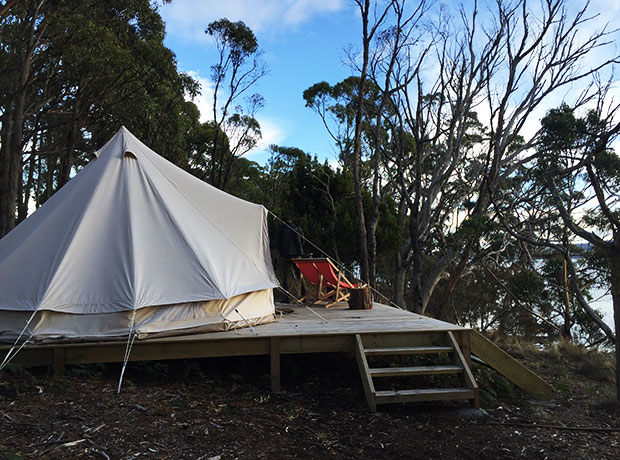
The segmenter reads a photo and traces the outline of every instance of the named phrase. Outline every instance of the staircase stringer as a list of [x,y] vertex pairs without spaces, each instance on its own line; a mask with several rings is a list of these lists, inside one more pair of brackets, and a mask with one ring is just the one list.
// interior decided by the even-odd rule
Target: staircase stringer
[[363,343],[359,334],[355,334],[355,350],[356,358],[367,402],[371,412],[376,412],[376,393],[364,349]]
[[448,331],[447,334],[451,343],[454,348],[453,359],[454,364],[462,367],[464,371],[461,377],[464,386],[474,391],[474,397],[471,404],[476,408],[480,408],[479,397],[479,389],[469,365],[452,331]]

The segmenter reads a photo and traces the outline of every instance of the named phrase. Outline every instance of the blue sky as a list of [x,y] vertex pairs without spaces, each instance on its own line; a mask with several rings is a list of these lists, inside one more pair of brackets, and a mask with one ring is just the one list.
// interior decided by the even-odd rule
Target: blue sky
[[[215,47],[204,31],[210,22],[224,17],[234,21],[243,20],[256,34],[270,73],[260,81],[255,91],[264,97],[266,105],[257,117],[262,126],[263,140],[259,147],[246,156],[263,164],[268,157],[264,149],[270,144],[297,147],[335,164],[336,156],[334,146],[319,117],[305,106],[302,96],[303,91],[315,83],[325,80],[332,84],[337,83],[353,73],[347,64],[344,48],[352,45],[360,48],[361,22],[357,6],[351,0],[174,0],[159,7],[167,29],[166,45],[176,54],[180,70],[190,73],[203,84],[203,94],[195,100],[206,120],[210,112],[210,67],[217,59]],[[554,94],[538,107],[526,123],[523,134],[527,137],[537,131],[540,120],[549,108],[558,106],[564,100],[573,98],[585,83],[581,81],[577,86],[566,87]],[[584,36],[591,32],[592,27],[601,28],[620,12],[620,2],[611,3],[607,0],[592,0],[589,12],[606,11],[581,30]],[[458,21],[458,8],[462,3],[467,11],[471,9],[472,0],[442,3]],[[584,5],[581,0],[566,0],[570,16]],[[479,1],[482,16],[488,14],[494,2]],[[608,48],[602,48],[592,55],[593,62],[598,59],[598,52],[605,53]],[[485,109],[480,107],[480,118],[485,120]],[[614,89],[620,101],[620,90]]]
[[325,80],[333,84],[351,75],[351,70],[346,64],[345,46],[358,43],[361,32],[361,21],[352,1],[346,0],[264,0],[260,2],[248,0],[229,0],[225,2],[209,0],[176,0],[159,8],[166,24],[167,34],[165,43],[177,56],[179,69],[190,73],[202,82],[203,95],[195,100],[205,117],[209,116],[210,87],[209,83],[210,67],[216,60],[216,50],[204,30],[210,22],[225,17],[233,21],[242,20],[253,30],[264,53],[264,59],[269,68],[269,73],[259,83],[256,89],[265,99],[267,106],[257,115],[264,132],[261,147],[248,154],[248,158],[262,163],[266,160],[265,147],[270,144],[297,147],[326,159],[335,160],[335,151],[330,138],[317,115],[305,106],[302,94],[304,90],[315,83]]

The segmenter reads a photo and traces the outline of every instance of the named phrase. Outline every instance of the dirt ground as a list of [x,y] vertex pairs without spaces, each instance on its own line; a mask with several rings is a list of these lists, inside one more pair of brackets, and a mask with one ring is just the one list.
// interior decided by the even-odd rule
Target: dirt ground
[[514,459],[620,459],[620,408],[613,402],[614,388],[609,357],[569,349],[540,352],[514,346],[512,351],[555,386],[552,401],[535,401],[485,367],[475,366],[474,372],[481,387],[483,410],[472,410],[466,403],[381,406],[376,414],[368,411],[353,356],[332,354],[282,357],[283,391],[275,395],[269,391],[268,360],[261,358],[246,358],[136,363],[129,363],[121,394],[115,393],[120,367],[115,365],[72,366],[63,380],[54,380],[49,369],[24,369],[13,365],[0,375],[0,458],[85,459],[300,459]]

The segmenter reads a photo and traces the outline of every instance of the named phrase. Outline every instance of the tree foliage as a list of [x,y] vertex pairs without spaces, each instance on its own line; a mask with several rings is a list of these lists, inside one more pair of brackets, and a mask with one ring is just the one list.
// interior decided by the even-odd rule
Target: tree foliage
[[93,151],[104,143],[122,124],[166,157],[179,163],[184,162],[186,134],[196,122],[198,114],[193,104],[186,102],[185,94],[196,94],[199,86],[188,76],[177,71],[174,54],[163,45],[164,23],[148,0],[98,2],[94,1],[27,1],[17,4],[9,11],[0,28],[3,45],[0,56],[4,71],[0,77],[3,90],[0,101],[2,177],[0,183],[2,191],[2,235],[10,230],[17,220],[23,219],[32,205],[38,206],[48,198],[91,158]]
[[[211,66],[211,77],[214,84],[212,114],[215,128],[211,149],[204,153],[209,156],[209,164],[203,175],[215,186],[224,190],[228,190],[233,167],[237,159],[255,147],[262,136],[260,126],[255,117],[264,104],[263,98],[257,93],[247,96],[248,92],[256,82],[266,74],[267,70],[261,59],[262,53],[259,48],[257,39],[252,30],[241,21],[232,22],[225,18],[210,23],[205,31],[215,42],[218,52],[218,61]],[[238,100],[245,95],[245,108]],[[220,146],[223,142],[227,147]]]

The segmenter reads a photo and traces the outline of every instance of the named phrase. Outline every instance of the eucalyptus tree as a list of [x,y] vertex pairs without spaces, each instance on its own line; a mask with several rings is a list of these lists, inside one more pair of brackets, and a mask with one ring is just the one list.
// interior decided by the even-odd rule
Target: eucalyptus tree
[[[510,235],[519,241],[522,252],[527,255],[529,269],[542,272],[549,292],[557,292],[551,301],[552,307],[548,313],[551,321],[562,323],[560,334],[570,340],[573,336],[573,326],[577,325],[581,330],[591,330],[590,323],[596,327],[613,343],[615,339],[614,333],[603,321],[601,315],[590,306],[587,300],[587,287],[593,285],[596,279],[591,268],[589,251],[577,244],[561,217],[546,184],[546,176],[549,170],[566,168],[571,166],[571,151],[584,142],[587,131],[585,121],[575,117],[573,109],[564,104],[560,108],[550,110],[541,122],[541,133],[536,148],[538,155],[531,163],[519,167],[512,176],[492,191],[491,198],[493,210],[502,226]],[[592,195],[587,193],[588,185],[577,174],[562,176],[555,184],[561,192],[567,214],[573,218],[589,211],[592,206]]]
[[196,84],[189,77],[178,72],[173,53],[163,45],[165,32],[163,20],[147,0],[123,0],[104,3],[93,1],[75,3],[67,2],[48,14],[53,15],[51,28],[56,37],[50,44],[50,53],[59,63],[59,78],[62,83],[63,98],[48,116],[52,129],[63,129],[64,143],[59,166],[58,185],[61,186],[69,180],[74,164],[74,160],[84,143],[81,131],[86,130],[97,140],[106,138],[122,124],[126,125],[146,142],[165,156],[176,159],[181,155],[176,146],[172,147],[173,139],[178,140],[178,117],[185,109],[184,92],[196,94]]
[[[544,177],[544,184],[563,223],[574,236],[587,242],[600,252],[606,277],[611,291],[614,315],[616,355],[616,383],[617,397],[620,402],[620,334],[620,240],[620,210],[618,206],[620,198],[620,157],[611,146],[620,132],[619,105],[610,105],[608,94],[610,85],[599,86],[597,105],[579,117],[572,108],[565,106],[550,111],[543,125],[545,132],[540,155],[535,159]],[[577,176],[583,188],[583,200],[590,201],[582,214],[571,213],[571,195],[565,194],[562,184]]]
[[584,33],[593,18],[587,14],[588,4],[571,15],[563,0],[551,0],[533,5],[528,2],[508,2],[499,0],[482,15],[477,4],[459,11],[460,18],[439,17],[432,39],[432,51],[425,54],[419,52],[423,44],[404,53],[394,74],[394,86],[404,86],[394,97],[398,117],[393,124],[403,133],[391,159],[391,175],[406,206],[410,244],[403,255],[403,265],[409,264],[414,294],[414,309],[424,313],[432,294],[441,280],[445,281],[444,302],[448,302],[456,284],[478,262],[496,251],[489,237],[489,225],[494,217],[489,207],[491,194],[522,165],[527,164],[537,153],[533,148],[540,132],[525,131],[529,123],[535,122],[536,111],[561,89],[580,82],[586,85],[596,72],[611,65],[616,57],[594,52],[605,45],[609,36],[606,29]]
[[[386,179],[384,169],[385,157],[390,155],[385,152],[393,147],[394,128],[388,119],[394,118],[397,108],[393,102],[393,96],[403,87],[403,81],[394,86],[394,74],[402,64],[401,60],[404,53],[424,36],[423,19],[428,9],[426,2],[419,2],[413,9],[409,9],[405,1],[395,0],[386,3],[356,2],[362,16],[362,46],[360,52],[353,46],[347,50],[350,65],[356,74],[332,86],[326,82],[320,82],[305,90],[303,95],[307,106],[320,116],[328,132],[336,144],[342,165],[353,173],[356,193],[355,200],[358,219],[358,234],[360,249],[358,258],[363,278],[368,278],[371,285],[376,283],[378,262],[377,235],[382,207],[385,201],[393,196],[393,183]],[[370,189],[371,199],[367,200],[365,196]],[[400,240],[394,242],[397,246],[402,244]]]
[[[353,166],[352,160],[354,148],[354,140],[356,111],[359,104],[363,104],[362,134],[361,141],[364,145],[362,150],[367,150],[369,139],[370,125],[376,111],[378,95],[378,88],[371,83],[367,85],[366,92],[363,98],[359,97],[357,92],[360,80],[359,76],[351,76],[333,85],[325,81],[317,83],[304,90],[303,97],[307,107],[314,111],[320,118],[327,132],[335,143],[339,162],[345,169],[352,170]],[[361,175],[365,176],[363,170]]]
[[95,147],[102,145],[119,126],[125,125],[172,161],[183,162],[185,136],[193,123],[191,105],[185,101],[185,94],[195,94],[198,86],[191,78],[178,72],[173,53],[163,45],[164,25],[158,13],[148,0],[114,0],[109,2],[66,0],[24,0],[11,8],[0,27],[3,45],[0,51],[0,58],[4,71],[0,77],[2,92],[0,99],[2,131],[1,138],[0,210],[2,216],[1,235],[14,226],[16,205],[19,201],[19,219],[23,219],[28,209],[31,194],[35,194],[35,205],[40,204],[66,182],[74,171],[88,161]]
[[355,203],[358,220],[359,254],[361,277],[364,281],[374,283],[370,278],[371,272],[368,245],[368,236],[364,211],[361,170],[362,154],[362,135],[364,110],[362,102],[366,93],[371,44],[376,35],[385,24],[386,19],[395,1],[381,2],[366,0],[353,0],[359,10],[362,22],[361,57],[359,64],[359,81],[357,87],[357,93],[359,100],[355,108],[355,119],[353,143],[352,167],[355,195]]
[[47,5],[45,0],[29,0],[18,3],[7,3],[0,26],[0,35],[3,45],[0,50],[0,61],[2,68],[1,82],[2,88],[0,103],[0,237],[9,232],[15,225],[18,185],[20,180],[24,122],[27,111],[28,99],[32,73],[33,62],[37,60],[42,52],[42,37],[49,24],[44,15],[43,7]]
[[[366,116],[374,118],[369,134],[368,156],[372,165],[372,200],[370,208],[367,239],[369,280],[373,286],[377,275],[378,252],[377,247],[377,235],[380,213],[380,206],[393,191],[390,181],[386,180],[383,168],[386,162],[384,151],[389,150],[390,139],[394,134],[391,130],[390,118],[394,118],[397,108],[394,104],[394,94],[412,82],[406,79],[396,84],[394,78],[402,64],[403,55],[413,48],[425,37],[424,20],[429,7],[425,1],[420,1],[411,10],[405,0],[391,1],[388,9],[390,24],[378,32],[369,53],[368,77],[373,88],[377,88],[376,105],[371,113],[365,112]],[[419,50],[418,62],[422,61],[423,57],[430,48],[430,44]],[[403,243],[399,241],[395,243],[402,247]],[[353,67],[356,61],[352,59]]]
[[[351,47],[348,51],[350,65],[357,74],[332,86],[325,82],[318,83],[304,91],[306,106],[314,110],[321,118],[328,132],[336,143],[343,166],[353,172],[356,194],[355,200],[358,217],[360,248],[359,261],[363,278],[374,286],[377,273],[377,235],[381,204],[389,195],[390,183],[383,180],[383,151],[388,147],[390,140],[390,126],[385,120],[395,113],[391,97],[400,88],[392,86],[392,75],[403,50],[422,35],[417,30],[427,9],[425,2],[420,2],[412,11],[408,11],[403,0],[395,0],[382,5],[374,3],[372,8],[369,2],[356,2],[363,19],[362,50],[360,54]],[[364,195],[369,187],[371,191],[371,202],[367,204]],[[370,24],[370,15],[374,11],[374,22]]]
[[[489,72],[498,58],[499,37],[490,35],[480,39],[476,36],[476,28],[469,25],[463,11],[463,23],[460,28],[445,17],[441,18],[439,28],[431,29],[427,37],[416,37],[400,52],[393,74],[392,86],[399,89],[392,97],[397,112],[391,121],[393,128],[393,148],[387,153],[387,171],[400,199],[408,237],[401,248],[395,283],[396,299],[402,303],[405,273],[409,273],[411,278],[413,309],[424,314],[436,286],[447,275],[449,266],[453,263],[464,239],[480,231],[480,222],[456,217],[458,210],[466,211],[480,183],[482,169],[481,143],[486,133],[474,109],[482,99],[485,84],[491,76]],[[434,68],[431,75],[426,70],[427,66]]]
[[[606,339],[616,346],[616,360],[618,366],[618,333],[620,310],[620,269],[620,255],[618,239],[620,184],[618,180],[620,168],[620,158],[611,146],[619,133],[618,106],[609,105],[609,84],[592,86],[596,91],[584,100],[585,106],[571,107],[565,104],[549,111],[542,121],[541,135],[536,148],[537,154],[519,174],[520,179],[511,190],[495,191],[491,199],[504,228],[518,240],[532,247],[547,249],[543,271],[554,271],[551,277],[559,278],[556,289],[564,299],[561,311],[564,321],[563,334],[570,333],[572,324],[576,323],[596,344]],[[609,286],[613,302],[615,333],[603,320],[600,314],[589,305],[585,288],[592,283]],[[515,192],[521,197],[517,200],[506,199],[506,193]],[[620,397],[620,375],[616,372],[617,393]],[[578,242],[586,246],[586,250],[579,249]]]
[[[245,98],[245,109],[238,99],[246,95],[259,79],[266,75],[267,69],[261,58],[262,54],[255,33],[241,21],[232,22],[224,18],[209,24],[205,32],[214,39],[218,52],[217,62],[211,66],[211,77],[214,85],[212,110],[213,122],[216,126],[210,154],[209,170],[204,175],[214,186],[226,190],[235,160],[253,148],[263,135],[255,115],[264,107],[264,99],[258,94],[252,94]],[[221,133],[226,133],[230,149],[222,149],[219,145],[224,139]]]

